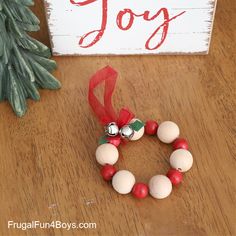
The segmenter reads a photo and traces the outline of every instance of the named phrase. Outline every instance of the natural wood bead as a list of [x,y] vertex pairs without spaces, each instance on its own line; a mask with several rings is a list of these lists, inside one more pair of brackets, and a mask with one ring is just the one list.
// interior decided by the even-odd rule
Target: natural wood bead
[[170,194],[172,190],[172,184],[169,178],[163,175],[156,175],[151,178],[149,182],[149,192],[151,196],[158,199],[162,199],[168,197]]
[[170,163],[171,167],[180,171],[181,172],[185,172],[191,169],[191,168],[193,164],[193,159],[192,155],[188,150],[182,149],[177,149],[171,154],[170,159]]
[[103,165],[108,164],[113,165],[117,162],[119,155],[118,149],[114,145],[109,143],[105,143],[97,147],[96,154],[96,159],[99,164]]
[[133,174],[129,171],[125,170],[121,170],[117,172],[116,173],[112,179],[112,185],[113,187],[118,193],[123,194],[127,194],[131,192],[133,187],[135,183],[135,178]]
[[[145,130],[144,126],[138,131],[134,131],[134,134],[133,137],[129,140],[134,141],[139,140],[144,134]],[[141,123],[142,121],[136,118],[133,119],[129,122],[132,123],[133,123],[137,120],[139,120]]]
[[171,143],[179,137],[180,131],[178,125],[171,121],[166,121],[162,123],[161,123],[158,128],[157,133],[158,138],[164,143],[168,143],[167,144]]

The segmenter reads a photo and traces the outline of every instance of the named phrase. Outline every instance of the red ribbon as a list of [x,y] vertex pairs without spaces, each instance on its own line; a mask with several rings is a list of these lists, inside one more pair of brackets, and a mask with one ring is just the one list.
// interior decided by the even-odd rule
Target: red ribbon
[[[91,107],[97,116],[102,125],[106,125],[111,122],[116,122],[117,124],[120,128],[126,124],[127,124],[134,118],[134,114],[131,112],[126,108],[122,108],[119,113],[118,117],[112,105],[112,97],[114,90],[118,74],[114,69],[109,66],[106,67],[98,71],[91,77],[89,85],[89,92],[88,97],[89,103]],[[101,104],[101,103],[98,99],[94,93],[95,88],[102,84],[104,80],[105,84],[104,97],[104,104]]]

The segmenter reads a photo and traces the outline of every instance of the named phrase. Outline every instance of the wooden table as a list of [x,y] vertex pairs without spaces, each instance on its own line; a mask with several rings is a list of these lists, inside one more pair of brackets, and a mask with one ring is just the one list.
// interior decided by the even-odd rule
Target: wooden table
[[[163,236],[168,235],[194,236],[209,235],[215,236],[236,235],[236,147],[236,125],[236,88],[235,84],[236,70],[235,54],[236,26],[235,18],[236,6],[234,0],[219,1],[217,10],[211,50],[209,56],[141,56],[119,57],[55,57],[59,67],[55,74],[64,85],[60,91],[41,91],[41,102],[28,101],[29,109],[25,117],[20,119],[15,116],[7,103],[0,103],[0,141],[1,145],[0,164],[0,207],[1,211],[0,224],[1,235],[157,235]],[[150,197],[145,200],[136,200],[130,195],[125,196],[119,195],[100,177],[99,168],[94,156],[98,138],[102,133],[102,128],[91,111],[87,101],[88,80],[92,73],[109,64],[120,73],[114,100],[114,107],[128,106],[140,119],[172,120],[179,124],[182,135],[189,140],[191,152],[194,156],[194,165],[191,171],[185,174],[183,183],[173,191],[170,197],[164,200],[156,200]],[[122,151],[124,158],[118,163],[118,168],[127,168],[133,172],[139,181],[147,182],[150,177],[158,173],[165,174],[169,167],[168,160],[171,148],[158,142],[156,138],[146,137],[141,141],[127,145]],[[25,231],[18,229],[6,229],[9,220],[16,222],[29,222],[35,220],[50,222],[54,220],[65,222],[96,222],[97,229],[70,230],[60,229],[29,229]],[[42,2],[37,0],[34,10],[42,21],[41,30],[36,36],[42,42],[49,44]]]

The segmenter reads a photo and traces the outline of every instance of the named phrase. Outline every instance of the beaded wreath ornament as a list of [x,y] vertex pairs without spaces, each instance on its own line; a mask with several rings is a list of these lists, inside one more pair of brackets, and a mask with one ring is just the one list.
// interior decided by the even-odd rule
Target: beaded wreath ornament
[[[91,77],[89,85],[89,104],[97,116],[100,122],[105,128],[105,134],[99,141],[99,145],[96,150],[96,159],[99,164],[102,165],[101,174],[104,180],[111,181],[114,189],[121,194],[127,194],[131,192],[133,196],[140,199],[145,198],[148,194],[157,199],[163,199],[170,195],[172,191],[172,186],[180,184],[183,177],[183,173],[187,171],[192,167],[193,161],[192,155],[188,150],[188,144],[186,140],[178,137],[180,133],[178,125],[171,121],[164,121],[159,126],[156,121],[150,120],[145,123],[135,117],[133,113],[126,108],[121,108],[118,117],[112,105],[112,96],[117,78],[117,71],[108,66],[99,71]],[[156,175],[151,178],[148,184],[136,182],[135,177],[129,170],[117,170],[113,165],[118,161],[119,155],[118,148],[122,142],[138,140],[143,137],[144,133],[148,135],[157,135],[160,141],[167,144],[172,144],[174,150],[170,156],[170,164],[171,168],[166,175]],[[104,103],[102,105],[94,93],[95,88],[102,84],[105,81],[104,98]]]

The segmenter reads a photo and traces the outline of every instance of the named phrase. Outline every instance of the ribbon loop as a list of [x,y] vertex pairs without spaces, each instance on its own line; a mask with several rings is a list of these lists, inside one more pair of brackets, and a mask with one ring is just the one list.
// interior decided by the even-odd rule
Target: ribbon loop
[[[133,117],[134,119],[134,114],[131,112],[126,108],[122,108],[120,112],[118,117],[113,107],[112,102],[112,96],[114,91],[117,78],[118,74],[114,69],[109,66],[106,67],[98,71],[91,77],[89,85],[89,92],[88,97],[89,103],[91,107],[97,116],[102,125],[105,125],[111,122],[117,122],[118,127],[121,127],[126,124],[128,124]],[[104,104],[101,104],[101,103],[98,99],[94,93],[95,88],[102,84],[102,82],[105,82],[104,99]]]

